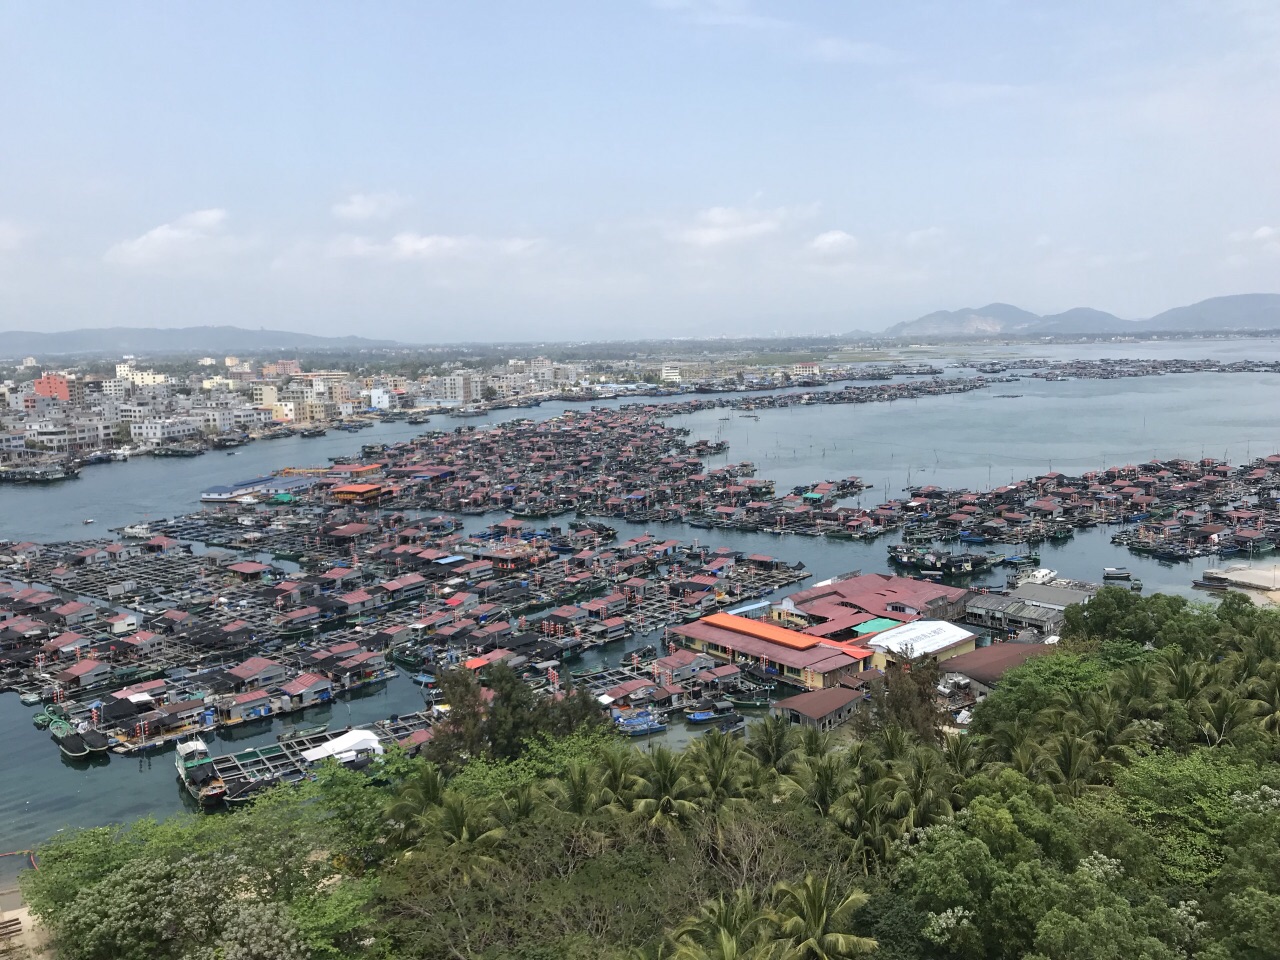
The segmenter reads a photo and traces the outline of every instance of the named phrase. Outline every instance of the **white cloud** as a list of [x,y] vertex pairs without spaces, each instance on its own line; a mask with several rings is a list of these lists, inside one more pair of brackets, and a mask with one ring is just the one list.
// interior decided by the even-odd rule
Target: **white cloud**
[[17,250],[27,237],[27,232],[16,223],[8,220],[0,220],[0,253],[9,253]]
[[858,241],[854,236],[842,230],[831,230],[819,234],[810,240],[807,246],[809,250],[822,255],[848,254],[854,252],[858,246]]
[[384,241],[362,236],[346,235],[335,238],[328,246],[329,255],[337,258],[374,259],[393,261],[419,261],[473,255],[519,256],[535,251],[540,244],[537,239],[516,237],[506,238],[489,238],[401,232]]
[[192,212],[148,231],[135,239],[115,244],[106,251],[104,259],[111,263],[132,266],[149,266],[187,258],[206,251],[212,241],[222,239],[222,228],[227,218],[226,211],[217,207]]
[[815,60],[834,63],[855,63],[867,65],[888,65],[902,62],[902,56],[890,48],[872,42],[854,41],[839,37],[822,37],[810,43],[805,52],[808,57]]
[[743,242],[772,234],[780,228],[789,215],[787,207],[763,212],[749,208],[711,207],[698,213],[693,222],[672,230],[668,235],[671,240],[692,246],[706,248]]
[[336,218],[352,221],[364,221],[385,219],[406,206],[409,199],[393,192],[381,193],[354,193],[331,207],[331,212]]
[[[1234,243],[1255,253],[1280,256],[1280,228],[1264,225],[1255,229],[1233,232],[1228,239]],[[1236,254],[1235,259],[1240,260],[1248,259],[1242,254]]]

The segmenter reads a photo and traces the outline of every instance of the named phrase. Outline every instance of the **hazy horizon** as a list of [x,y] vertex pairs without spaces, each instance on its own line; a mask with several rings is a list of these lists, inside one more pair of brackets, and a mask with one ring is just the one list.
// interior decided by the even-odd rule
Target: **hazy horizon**
[[136,2],[107,7],[5,6],[0,81],[8,92],[0,201],[0,330],[225,325],[417,342],[801,335],[879,329],[932,312],[1004,301],[1044,315],[1086,305],[1134,320],[1217,295],[1276,290],[1280,267],[1280,132],[1280,8],[1258,0],[1063,5],[905,3],[887,7],[722,0],[379,6],[228,3],[205,9]]

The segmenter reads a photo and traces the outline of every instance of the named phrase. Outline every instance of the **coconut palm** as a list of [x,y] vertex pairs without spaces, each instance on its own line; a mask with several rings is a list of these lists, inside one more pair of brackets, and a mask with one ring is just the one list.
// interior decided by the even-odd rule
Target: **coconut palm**
[[749,725],[748,750],[764,765],[784,775],[789,773],[798,759],[797,731],[788,719],[782,716],[770,716]]
[[607,803],[615,810],[624,812],[630,809],[631,798],[638,778],[637,773],[640,766],[641,756],[636,750],[624,745],[617,745],[604,752],[599,761],[599,770],[600,790]]
[[1046,762],[1044,746],[1032,739],[1028,738],[1017,743],[1005,764],[1009,768],[1017,771],[1032,780],[1039,780],[1042,768]]
[[830,753],[834,745],[834,736],[832,732],[811,726],[801,726],[799,748],[804,758],[813,759]]
[[944,736],[941,748],[942,759],[957,780],[963,780],[980,772],[986,764],[989,753],[989,744],[981,735],[962,733],[952,733]]
[[1063,732],[1054,738],[1043,752],[1043,762],[1038,769],[1036,779],[1049,785],[1055,792],[1067,797],[1078,798],[1100,787],[1103,781],[1113,773],[1116,764],[1102,757],[1098,745],[1091,740],[1068,732]]
[[803,799],[805,803],[815,808],[820,815],[826,816],[833,805],[851,786],[851,772],[846,754],[832,753],[814,758],[808,758],[799,764],[787,779],[788,792]]
[[434,815],[445,795],[447,780],[436,764],[427,763],[423,765],[409,778],[404,782],[391,801],[383,808],[383,817],[388,826],[388,839],[394,844],[407,847],[416,843],[430,826]]
[[552,802],[560,809],[580,817],[586,817],[599,811],[609,803],[609,799],[602,788],[597,770],[591,765],[578,761],[573,761],[568,766],[561,777],[551,783],[548,788]]
[[776,952],[770,945],[760,942],[768,924],[768,915],[757,907],[749,890],[739,887],[728,900],[723,895],[701,905],[698,916],[688,919],[672,932],[671,938],[676,949],[672,960],[763,960]]
[[496,861],[493,854],[507,833],[493,815],[489,804],[485,801],[455,793],[448,792],[434,816],[434,835],[444,846],[447,854],[453,861],[464,884],[469,884],[476,878],[484,875]]
[[781,948],[781,957],[787,960],[846,960],[872,953],[879,946],[874,939],[855,935],[852,931],[854,913],[867,903],[868,895],[860,890],[851,890],[842,895],[830,875],[823,878],[809,874],[799,883],[782,882],[775,887],[770,942]]
[[496,813],[501,822],[509,826],[521,821],[529,819],[536,815],[546,799],[544,792],[538,785],[531,783],[523,783],[512,788],[504,794]]
[[884,728],[878,732],[875,740],[879,755],[883,761],[891,767],[898,761],[909,756],[918,742],[915,736],[910,730],[895,724]]
[[849,858],[865,875],[874,872],[890,858],[892,845],[900,834],[900,822],[893,814],[892,807],[897,783],[893,778],[883,778],[855,786],[834,804],[831,811],[832,818],[853,840]]
[[1137,742],[1141,739],[1139,727],[1127,718],[1120,702],[1109,693],[1093,691],[1080,698],[1074,711],[1066,713],[1060,717],[1058,726],[1063,730],[1090,740],[1098,746],[1100,755],[1105,758],[1120,763],[1126,763],[1133,759]]
[[702,795],[699,785],[690,774],[688,757],[664,746],[660,746],[647,756],[636,780],[631,808],[632,814],[650,830],[656,832],[668,832],[694,820],[699,812],[699,801]]
[[963,803],[963,799],[955,788],[956,782],[940,752],[931,747],[921,746],[915,749],[910,757],[898,763],[896,777],[897,783],[891,806],[892,812],[900,819],[902,829],[907,832],[929,826],[949,816]]
[[1230,690],[1223,690],[1214,698],[1201,703],[1198,714],[1201,721],[1200,729],[1209,746],[1218,746],[1232,743],[1233,739],[1258,711],[1255,703]]
[[1168,672],[1159,664],[1145,661],[1126,664],[1112,680],[1107,690],[1122,707],[1123,712],[1129,717],[1135,719],[1147,718],[1154,719],[1162,712]]
[[1255,677],[1249,685],[1250,701],[1259,724],[1264,731],[1274,734],[1280,732],[1280,674],[1273,670],[1268,677]]
[[693,777],[701,788],[706,803],[715,810],[743,805],[753,792],[752,778],[748,771],[748,765],[755,763],[738,739],[715,729],[702,738],[689,749]]

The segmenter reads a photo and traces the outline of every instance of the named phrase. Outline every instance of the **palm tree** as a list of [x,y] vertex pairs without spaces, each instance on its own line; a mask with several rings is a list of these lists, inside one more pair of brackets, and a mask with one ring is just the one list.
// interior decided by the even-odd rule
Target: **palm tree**
[[1273,734],[1280,732],[1280,674],[1273,670],[1268,677],[1257,676],[1249,685],[1252,705],[1260,726],[1265,732]]
[[1179,647],[1171,647],[1162,651],[1167,677],[1167,687],[1166,694],[1169,698],[1186,702],[1189,706],[1199,701],[1214,679],[1212,672],[1206,663],[1194,658]]
[[388,826],[388,837],[391,842],[403,847],[411,846],[419,840],[430,826],[432,817],[444,798],[447,781],[440,769],[435,764],[427,763],[420,767],[398,790],[393,800],[383,808],[383,817]]
[[1202,703],[1199,712],[1201,720],[1200,728],[1209,746],[1218,746],[1232,743],[1234,736],[1244,727],[1257,711],[1256,703],[1243,697],[1231,690],[1223,690],[1213,699]]
[[1095,692],[1088,693],[1077,700],[1074,709],[1059,715],[1058,727],[1077,736],[1086,738],[1096,744],[1102,757],[1120,763],[1128,763],[1135,754],[1134,746],[1141,736],[1138,727],[1126,717],[1123,707],[1109,692]]
[[608,804],[609,800],[600,784],[600,778],[596,769],[591,765],[576,760],[569,764],[562,776],[548,785],[552,800],[557,807],[567,812],[581,817],[585,817],[595,813]]
[[856,785],[833,805],[831,815],[840,828],[854,839],[849,858],[865,874],[871,874],[889,859],[893,843],[900,834],[900,823],[893,815],[892,808],[897,782],[890,777]]
[[524,783],[511,788],[503,797],[497,815],[502,822],[509,826],[521,821],[530,819],[537,814],[546,798],[539,786],[532,783]]
[[834,734],[830,731],[824,730],[811,726],[802,726],[800,732],[800,751],[805,758],[814,759],[826,755],[832,750],[834,743]]
[[706,802],[714,809],[739,806],[745,803],[752,790],[751,778],[748,771],[748,762],[754,763],[739,740],[718,730],[712,730],[693,745],[689,752],[694,778],[701,788]]
[[784,775],[790,772],[797,760],[797,734],[796,729],[787,718],[779,715],[767,717],[750,725],[748,743],[748,750],[764,765]]
[[1129,718],[1156,718],[1162,710],[1162,704],[1165,698],[1164,690],[1168,673],[1158,664],[1146,660],[1127,664],[1109,684],[1108,691],[1122,706],[1123,711]]
[[819,878],[810,873],[799,883],[781,882],[774,888],[775,906],[772,918],[770,941],[781,948],[781,957],[785,960],[846,960],[872,953],[879,946],[874,939],[858,936],[850,932],[853,914],[868,902],[868,895],[860,890],[852,890],[842,896],[830,876]]
[[453,858],[463,883],[469,885],[475,877],[483,876],[496,861],[493,855],[507,831],[495,819],[487,802],[451,792],[446,794],[435,815],[435,835],[443,844],[448,855]]
[[1091,791],[1099,788],[1102,781],[1112,773],[1117,764],[1102,757],[1098,745],[1091,740],[1065,731],[1054,738],[1044,753],[1044,763],[1039,769],[1038,779],[1050,785],[1056,793],[1073,798],[1078,798]]
[[674,830],[696,818],[699,811],[698,801],[701,794],[699,786],[689,774],[687,756],[660,745],[649,755],[637,777],[631,811],[650,831],[663,832]]
[[941,754],[932,747],[918,746],[910,757],[900,762],[897,773],[897,786],[892,803],[892,812],[900,818],[902,829],[908,832],[929,826],[951,815],[964,800],[954,788],[955,781]]
[[986,764],[989,750],[988,743],[979,735],[963,733],[953,733],[945,735],[941,748],[943,761],[954,776],[959,780],[963,780],[980,772]]
[[815,758],[808,758],[797,767],[787,780],[790,787],[790,792],[801,797],[821,815],[826,816],[835,802],[847,791],[851,784],[847,755],[832,753]]
[[688,919],[672,932],[671,937],[676,948],[672,960],[763,960],[773,952],[771,945],[760,943],[768,921],[768,915],[757,908],[751,891],[739,887],[728,901],[723,895],[701,905],[699,916]]
[[601,794],[613,809],[624,812],[630,809],[631,797],[638,779],[637,772],[640,765],[640,754],[630,746],[618,745],[604,752],[599,762],[599,772]]
[[917,740],[911,731],[897,724],[883,728],[879,733],[876,739],[879,755],[885,762],[891,766],[896,762],[910,755],[916,746]]

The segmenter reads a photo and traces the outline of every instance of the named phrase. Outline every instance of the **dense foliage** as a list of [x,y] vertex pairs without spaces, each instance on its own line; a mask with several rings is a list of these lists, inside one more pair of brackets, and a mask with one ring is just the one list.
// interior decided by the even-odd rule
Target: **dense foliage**
[[979,707],[971,733],[947,733],[920,709],[929,671],[893,677],[841,739],[765,718],[744,742],[713,732],[683,751],[636,749],[586,721],[585,703],[571,696],[557,706],[533,701],[498,673],[489,705],[462,676],[449,680],[455,709],[430,761],[389,754],[368,774],[327,767],[312,784],[273,792],[244,812],[84,831],[54,840],[41,851],[42,869],[23,880],[27,901],[50,925],[62,960],[341,957],[501,958],[679,958],[683,960],[853,957],[1058,960],[1274,957],[1280,930],[1280,615],[1231,596],[1216,609],[1107,589],[1088,608],[1072,610],[1061,652],[1031,659]]

